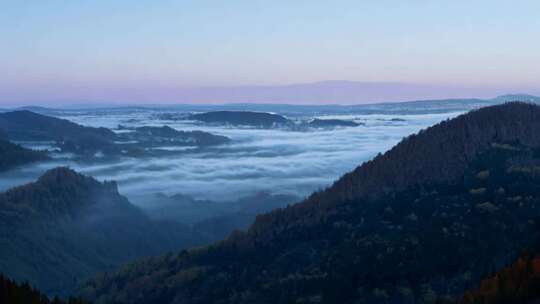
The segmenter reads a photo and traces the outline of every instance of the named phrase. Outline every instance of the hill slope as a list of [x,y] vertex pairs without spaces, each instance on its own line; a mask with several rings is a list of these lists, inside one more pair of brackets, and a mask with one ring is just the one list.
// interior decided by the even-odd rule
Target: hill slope
[[35,113],[25,110],[0,113],[0,133],[10,140],[27,141],[53,141],[62,151],[87,156],[93,156],[94,154],[139,156],[145,154],[146,148],[165,145],[180,146],[195,146],[200,147],[223,144],[229,142],[229,138],[201,131],[178,131],[166,126],[160,127],[141,127],[126,133],[117,134],[111,130],[103,127],[98,128],[82,126],[67,120]]
[[0,263],[0,273],[18,281],[27,281],[49,295],[69,295],[80,281],[90,277],[101,271],[110,270],[118,265],[140,257],[159,254],[197,244],[202,241],[201,237],[194,234],[190,228],[174,223],[151,220],[125,198],[118,193],[116,183],[112,182],[102,183],[65,168],[57,168],[47,172],[35,182],[0,193]]
[[0,113],[0,129],[10,140],[29,141],[53,141],[61,144],[62,149],[72,152],[87,153],[93,153],[100,150],[107,152],[116,150],[112,144],[115,139],[115,133],[108,129],[104,128],[95,128],[82,126],[67,120],[39,114],[25,110]]
[[46,154],[42,152],[26,149],[18,145],[12,143],[6,140],[0,139],[0,172],[22,165],[33,162],[44,160],[48,158]]
[[406,139],[389,151],[344,176],[328,189],[314,194],[302,203],[260,216],[247,233],[237,233],[214,245],[129,265],[119,272],[96,279],[86,285],[82,292],[84,296],[100,303],[424,303],[431,303],[441,296],[456,297],[479,281],[490,269],[499,268],[537,241],[540,213],[540,132],[540,107],[521,103],[511,103],[478,110],[439,124]]

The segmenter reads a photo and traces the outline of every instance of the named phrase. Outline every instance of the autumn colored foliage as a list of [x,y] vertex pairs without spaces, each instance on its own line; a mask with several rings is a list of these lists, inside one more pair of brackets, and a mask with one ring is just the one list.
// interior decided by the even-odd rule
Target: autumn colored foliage
[[529,256],[521,257],[512,265],[503,269],[494,275],[482,281],[478,289],[465,293],[460,303],[465,304],[477,304],[520,303],[530,303],[540,298],[540,254],[533,257]]

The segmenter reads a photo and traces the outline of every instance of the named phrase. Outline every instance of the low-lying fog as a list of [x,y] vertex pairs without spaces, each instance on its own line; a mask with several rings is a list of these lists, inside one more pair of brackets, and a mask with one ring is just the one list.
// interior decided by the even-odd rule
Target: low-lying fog
[[54,161],[31,165],[4,173],[0,177],[0,190],[31,181],[50,168],[63,165],[101,180],[116,180],[119,184],[120,192],[137,203],[142,195],[160,192],[170,195],[181,193],[200,199],[222,201],[231,200],[261,191],[267,191],[274,194],[292,194],[303,196],[328,185],[337,178],[380,152],[384,152],[406,136],[459,113],[411,115],[376,115],[322,116],[326,118],[351,119],[366,124],[362,126],[303,132],[269,129],[259,129],[207,126],[188,121],[176,121],[155,119],[158,110],[117,110],[113,111],[67,111],[60,116],[83,125],[116,129],[119,124],[130,127],[167,125],[180,130],[201,130],[230,137],[233,141],[228,145],[210,148],[200,151],[179,151],[176,155],[163,158],[127,158],[97,161],[90,163],[75,162],[65,155],[57,155]]

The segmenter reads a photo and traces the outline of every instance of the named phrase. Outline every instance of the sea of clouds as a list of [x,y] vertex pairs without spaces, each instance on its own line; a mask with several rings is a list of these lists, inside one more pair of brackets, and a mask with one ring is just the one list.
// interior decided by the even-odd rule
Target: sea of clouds
[[[340,176],[396,144],[404,137],[445,119],[456,116],[458,112],[412,115],[389,115],[383,114],[318,116],[322,118],[350,119],[365,124],[361,126],[328,130],[313,130],[305,132],[292,131],[285,129],[260,129],[202,125],[191,121],[156,119],[159,110],[133,110],[97,111],[68,111],[60,116],[83,125],[116,129],[119,124],[130,127],[167,125],[179,130],[200,130],[227,136],[232,139],[231,144],[200,150],[185,150],[166,157],[130,158],[84,162],[75,161],[67,155],[57,155],[53,161],[29,165],[0,175],[0,190],[32,181],[48,169],[58,166],[68,166],[80,172],[102,180],[113,180],[118,181],[120,192],[134,201],[139,197],[153,193],[186,194],[198,199],[225,201],[262,191],[280,194],[291,194],[303,196],[329,185]],[[171,150],[171,146],[160,148]],[[41,143],[40,148],[46,147]]]

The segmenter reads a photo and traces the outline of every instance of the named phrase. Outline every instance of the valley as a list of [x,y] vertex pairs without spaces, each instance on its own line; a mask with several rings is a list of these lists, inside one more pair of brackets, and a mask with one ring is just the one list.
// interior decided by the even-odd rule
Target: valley
[[3,1],[0,14],[0,304],[540,304],[540,6],[540,1],[284,1],[96,1]]
[[[441,300],[458,297],[485,276],[487,269],[499,269],[535,245],[537,218],[536,166],[540,140],[531,129],[537,129],[538,106],[513,103],[474,110],[470,113],[434,111],[426,114],[366,114],[362,113],[290,116],[296,125],[317,121],[315,129],[208,124],[162,115],[163,109],[122,109],[110,114],[96,110],[26,113],[49,123],[36,129],[9,128],[18,121],[10,116],[2,131],[23,147],[5,141],[8,148],[31,158],[0,173],[0,182],[6,190],[0,196],[0,215],[2,219],[2,274],[17,281],[27,281],[48,295],[79,296],[96,303],[168,303],[181,296],[182,303],[212,303],[221,298],[226,303],[266,303],[277,296],[279,303],[316,301],[345,303],[359,298],[370,303],[392,298],[399,302],[431,298]],[[138,149],[163,149],[168,153],[132,153],[120,155],[93,149],[94,155],[64,150],[65,138],[76,138],[80,132],[106,137],[107,147],[126,144]],[[183,145],[192,133],[202,141],[187,141],[199,147],[185,150],[163,148]],[[155,277],[154,282],[170,281],[165,289],[149,284],[140,287],[140,278]],[[47,127],[52,124],[69,125],[71,133]],[[331,184],[328,168],[342,177]],[[199,283],[205,286],[204,297],[197,291]],[[110,294],[110,284],[123,287]],[[253,171],[237,171],[250,163]],[[445,252],[449,247],[461,248],[449,255]],[[415,280],[407,274],[415,268]],[[138,290],[138,296],[132,299],[133,290]],[[487,238],[494,230],[497,238]],[[399,264],[398,269],[384,266]]]

